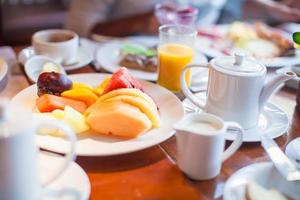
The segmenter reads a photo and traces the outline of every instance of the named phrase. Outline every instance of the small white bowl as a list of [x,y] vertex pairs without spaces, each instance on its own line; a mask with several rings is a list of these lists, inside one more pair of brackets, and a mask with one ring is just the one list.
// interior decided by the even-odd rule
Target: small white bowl
[[38,78],[41,73],[43,69],[44,64],[50,62],[55,64],[58,68],[58,72],[63,74],[67,74],[66,73],[64,69],[61,65],[57,63],[53,60],[45,56],[41,56],[37,55],[30,58],[30,59],[25,62],[24,69],[27,76],[33,83],[36,83],[38,79]]
[[4,61],[5,60],[0,58],[0,92],[6,87],[8,80],[8,66],[6,62]]

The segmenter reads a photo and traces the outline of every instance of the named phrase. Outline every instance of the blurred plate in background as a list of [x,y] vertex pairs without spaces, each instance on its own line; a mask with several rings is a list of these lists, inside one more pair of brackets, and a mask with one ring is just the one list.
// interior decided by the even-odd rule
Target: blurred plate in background
[[[103,69],[109,72],[113,73],[119,66],[120,68],[119,61],[120,49],[126,44],[137,44],[142,45],[146,47],[154,47],[158,45],[158,39],[157,37],[149,36],[133,36],[120,40],[115,40],[106,43],[97,50],[96,55],[96,60],[98,64],[100,64]],[[156,81],[157,79],[157,73],[155,72],[150,72],[139,70],[132,69],[128,68],[130,72],[134,77],[138,79],[152,81]],[[193,62],[196,63],[207,63],[207,59],[203,54],[198,51],[195,57]]]
[[[231,24],[223,24],[225,25],[220,25],[206,26],[199,29],[199,33],[196,42],[196,49],[211,58],[228,55],[233,53],[233,52],[238,49],[228,48],[225,46],[231,46],[227,44],[226,40],[231,43],[229,39],[226,38],[226,34],[227,34]],[[287,56],[268,58],[255,58],[260,62],[269,68],[275,68],[294,65],[300,64],[300,51],[296,50],[294,56]],[[290,40],[291,40],[291,34],[286,33],[279,29],[275,29],[277,33]],[[226,52],[222,52],[223,45],[225,50],[226,48]],[[241,48],[237,50],[242,50]]]

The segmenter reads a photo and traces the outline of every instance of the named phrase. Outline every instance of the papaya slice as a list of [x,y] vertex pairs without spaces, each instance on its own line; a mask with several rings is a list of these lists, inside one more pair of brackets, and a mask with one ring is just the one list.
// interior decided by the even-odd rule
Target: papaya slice
[[57,96],[48,94],[44,94],[36,100],[36,105],[39,111],[42,112],[51,112],[57,109],[62,110],[67,106],[69,106],[78,111],[82,113],[84,113],[87,108],[86,104],[80,101],[75,100]]
[[76,88],[78,89],[74,89],[65,91],[62,93],[61,94],[62,97],[70,98],[71,99],[80,101],[84,102],[87,106],[89,106],[96,102],[97,98],[98,98],[91,90],[83,88]]

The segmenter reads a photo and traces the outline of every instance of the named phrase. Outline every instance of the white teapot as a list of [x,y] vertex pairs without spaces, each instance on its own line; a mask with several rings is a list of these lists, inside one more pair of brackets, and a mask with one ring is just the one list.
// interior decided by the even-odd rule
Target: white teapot
[[[182,70],[181,77],[181,88],[183,93],[191,102],[205,111],[219,116],[227,121],[234,121],[240,124],[245,129],[253,128],[257,123],[261,112],[265,104],[276,88],[284,82],[297,76],[294,72],[287,72],[277,75],[267,83],[265,83],[266,75],[267,70],[265,66],[252,59],[246,57],[242,54],[235,54],[235,56],[218,57],[213,59],[206,65],[188,65]],[[185,73],[187,69],[195,67],[209,68],[209,75],[207,93],[207,99],[205,104],[199,101],[199,100],[188,88],[185,81]]]

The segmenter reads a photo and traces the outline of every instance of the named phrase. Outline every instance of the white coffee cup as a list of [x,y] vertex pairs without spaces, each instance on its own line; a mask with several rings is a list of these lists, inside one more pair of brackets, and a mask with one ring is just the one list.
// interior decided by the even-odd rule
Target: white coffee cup
[[[12,116],[16,119],[8,119],[7,122],[0,122],[1,131],[0,140],[0,199],[19,200],[35,200],[40,199],[44,196],[49,195],[46,186],[58,178],[75,158],[75,144],[76,138],[74,132],[67,126],[60,121],[48,118],[38,118],[34,119],[29,117],[31,115],[25,115],[23,111],[15,112]],[[53,128],[60,129],[67,137],[70,142],[70,150],[68,154],[66,154],[63,164],[60,163],[56,172],[49,176],[47,180],[41,181],[38,175],[38,164],[37,160],[38,154],[38,150],[35,143],[35,134],[39,128]]]
[[[222,161],[224,161],[234,154],[242,144],[242,136],[243,130],[240,125],[234,122],[225,122],[220,118],[214,115],[206,113],[192,113],[184,116],[181,121],[174,125],[174,129],[176,130],[176,135],[178,155],[177,163],[180,169],[189,177],[196,180],[207,180],[215,177],[220,173]],[[230,146],[224,151],[225,143],[225,134],[228,129],[235,129],[236,138]]]
[[60,63],[64,65],[68,65],[77,62],[77,53],[79,45],[79,39],[78,35],[74,32],[69,30],[59,29],[51,29],[49,30],[44,30],[36,32],[32,37],[32,44],[37,55],[43,55],[48,57],[52,59],[58,63]]

